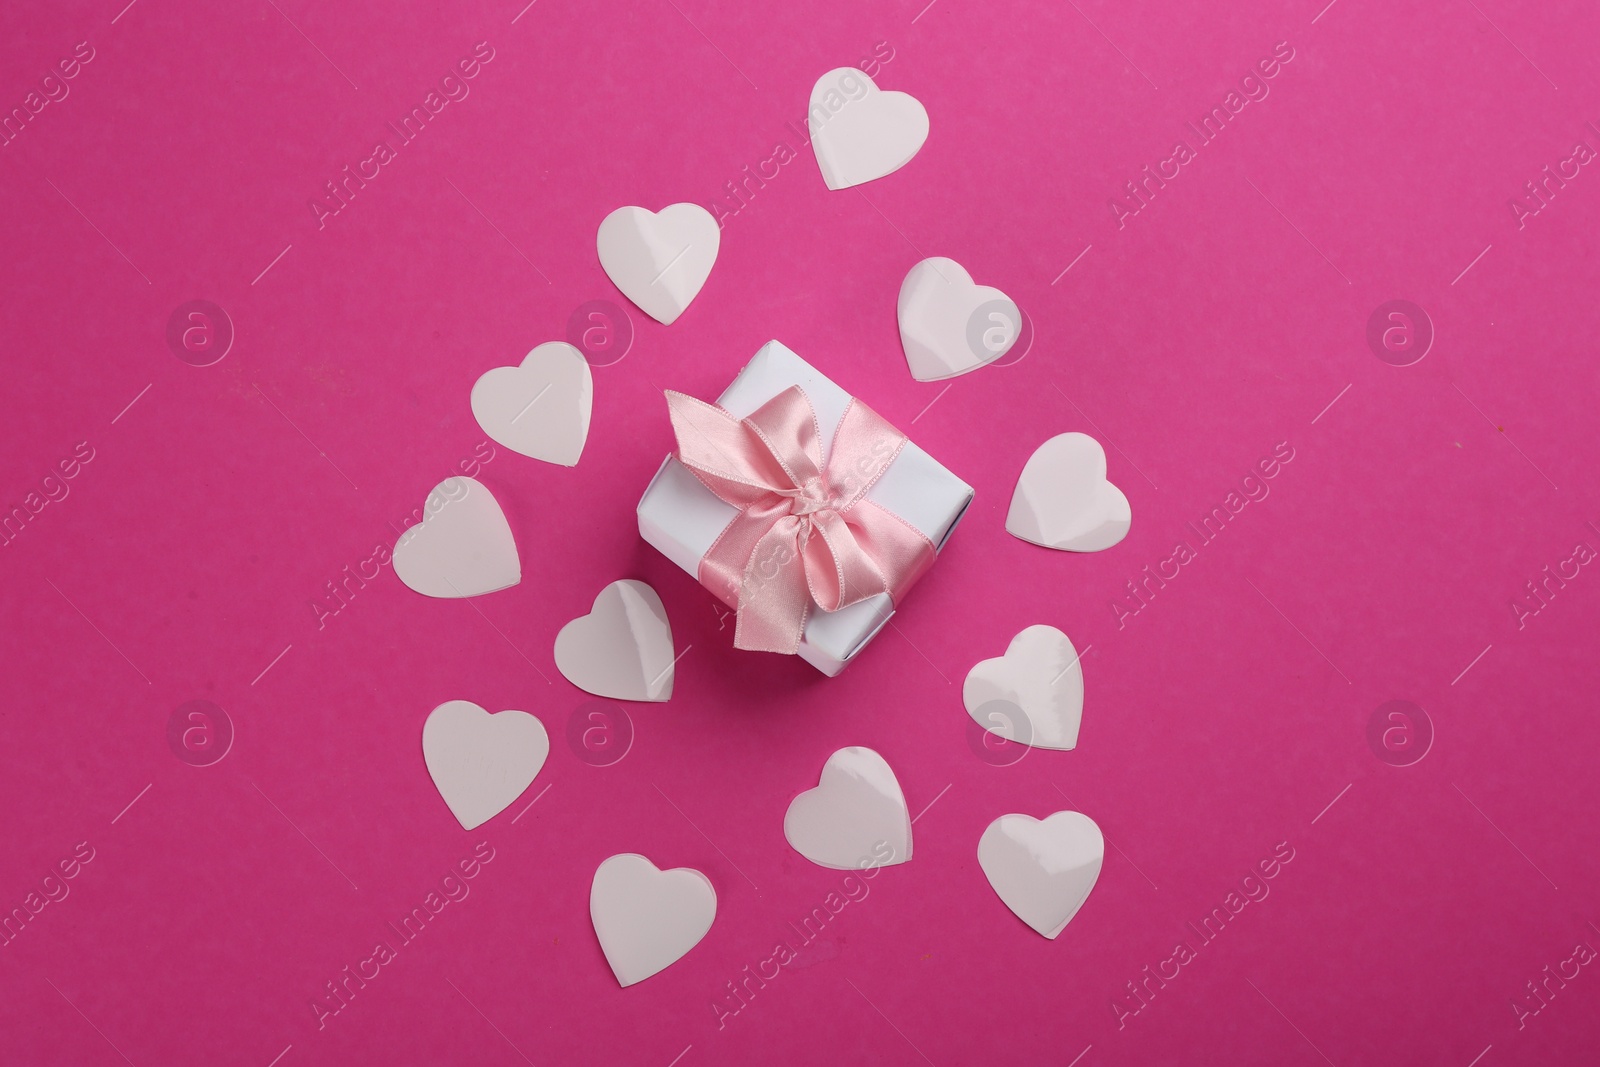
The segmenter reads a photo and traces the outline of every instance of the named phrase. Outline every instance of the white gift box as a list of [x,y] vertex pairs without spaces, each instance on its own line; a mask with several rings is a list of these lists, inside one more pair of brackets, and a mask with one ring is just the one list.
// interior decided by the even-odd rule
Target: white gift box
[[[641,537],[698,581],[701,560],[740,511],[708,490],[685,465],[669,454],[648,486],[637,508]],[[928,538],[938,552],[973,500],[974,490],[910,440],[868,491],[865,498],[896,515]],[[851,395],[775,339],[761,348],[716,402],[736,418],[745,418],[788,387],[799,386],[813,405],[821,432],[824,466]],[[879,595],[831,613],[814,608],[807,618],[797,655],[829,677],[837,675],[877,635],[895,611],[888,594]]]

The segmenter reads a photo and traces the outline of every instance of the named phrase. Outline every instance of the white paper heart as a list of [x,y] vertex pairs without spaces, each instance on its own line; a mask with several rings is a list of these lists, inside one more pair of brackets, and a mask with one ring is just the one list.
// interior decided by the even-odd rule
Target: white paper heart
[[423,729],[423,754],[428,771],[446,804],[465,830],[472,830],[506,809],[531,783],[546,761],[550,745],[545,728],[534,715],[509,709],[492,715],[472,701],[455,700],[439,705],[429,714]]
[[570,467],[578,463],[589,431],[594,383],[589,363],[578,349],[565,342],[547,342],[536,346],[518,366],[495,367],[479,377],[471,392],[471,408],[481,428],[496,442],[525,456]]
[[963,703],[973,719],[998,737],[1039,748],[1070,750],[1076,746],[1082,716],[1084,685],[1079,655],[1067,635],[1051,625],[1032,625],[1014,636],[1003,656],[981,661],[970,670],[963,685]]
[[591,917],[600,945],[620,985],[626,987],[650,977],[680,959],[706,935],[715,917],[717,904],[715,888],[703,873],[688,867],[662,871],[643,855],[627,853],[609,856],[596,870],[591,889]]
[[676,203],[655,214],[637,205],[615,209],[602,222],[597,233],[597,249],[602,268],[619,290],[648,315],[666,325],[676,320],[700,291],[712,270],[720,244],[720,229],[711,213],[695,203]]
[[1097,825],[1085,814],[1061,810],[1041,821],[1024,814],[1005,814],[991,823],[982,835],[978,848],[979,863],[994,890],[1009,909],[1037,932],[1050,939],[1056,938],[1079,910],[1096,883],[1103,864],[1104,839]]
[[898,170],[914,157],[928,138],[930,125],[927,111],[917,99],[903,92],[880,90],[869,76],[857,68],[845,67],[829,71],[816,81],[810,96],[808,123],[811,145],[827,187],[836,190],[869,182]]
[[635,580],[620,580],[605,587],[595,599],[591,613],[569,621],[557,635],[553,654],[559,671],[574,685],[597,696],[636,701],[667,701],[671,696],[674,679],[674,649],[669,620],[659,597],[649,585]]
[[1102,446],[1089,435],[1070,431],[1047,440],[1030,456],[1017,483],[1006,520],[1006,530],[1020,539],[1049,548],[1080,552],[1100,551],[1121,542],[1131,527],[1131,511],[1127,498],[1119,488],[1107,480],[1107,462]]
[[857,746],[838,749],[826,761],[817,786],[796,796],[787,809],[783,826],[786,839],[796,851],[816,865],[843,870],[857,870],[908,862],[912,854],[912,828],[908,807],[894,772],[880,754],[869,748]]
[[912,376],[919,381],[933,381],[959,376],[999,359],[1012,347],[1020,334],[1021,314],[1016,304],[997,288],[976,285],[961,264],[944,257],[931,257],[916,264],[906,275],[899,293],[897,311],[902,344]]
[[394,571],[406,586],[424,595],[442,598],[471,597],[514,586],[521,580],[520,562],[511,529],[500,506],[485,485],[470,477],[452,477],[438,484],[425,501],[423,521],[404,532],[391,552]]

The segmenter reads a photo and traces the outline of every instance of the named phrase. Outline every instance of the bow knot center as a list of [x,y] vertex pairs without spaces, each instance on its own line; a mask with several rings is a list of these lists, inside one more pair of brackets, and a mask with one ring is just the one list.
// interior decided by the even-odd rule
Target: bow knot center
[[832,488],[822,476],[812,476],[796,489],[791,499],[790,514],[802,518],[830,508],[834,506]]

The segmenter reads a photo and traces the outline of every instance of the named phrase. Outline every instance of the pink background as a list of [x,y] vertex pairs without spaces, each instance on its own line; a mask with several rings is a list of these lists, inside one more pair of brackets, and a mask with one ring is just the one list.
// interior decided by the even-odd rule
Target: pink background
[[[12,909],[82,840],[96,856],[0,955],[0,1024],[7,1063],[524,1063],[938,1063],[1583,1063],[1600,1037],[1600,975],[1585,969],[1521,1027],[1508,1001],[1596,933],[1595,623],[1600,581],[1585,568],[1520,627],[1511,600],[1597,534],[1594,426],[1600,179],[1586,166],[1521,230],[1507,202],[1581,140],[1600,148],[1593,5],[1564,2],[1110,4],[837,3],[783,7],[711,0],[427,6],[73,2],[8,8],[0,38],[0,103],[8,113],[81,40],[95,57],[0,155],[6,221],[0,423],[4,507],[18,504],[82,440],[95,457],[0,555],[2,904]],[[670,442],[660,387],[711,397],[772,336],[834,376],[977,488],[977,504],[890,630],[836,681],[792,660],[734,651],[711,598],[638,539],[632,508]],[[564,334],[574,307],[618,295],[595,261],[594,230],[615,206],[713,200],[782,141],[800,154],[727,223],[710,283],[670,329],[643,319],[628,357],[596,372],[593,430],[580,466],[563,470],[499,450],[480,475],[507,511],[523,557],[521,585],[468,603],[419,598],[385,570],[319,631],[310,601],[366,557],[483,438],[467,404],[476,377]],[[840,882],[786,847],[781,815],[837,746],[883,752],[919,818],[913,862],[884,871],[812,949],[720,1028],[711,1002]],[[670,704],[628,707],[637,737],[620,763],[590,766],[566,743],[568,718],[589,700],[554,670],[555,632],[622,576],[659,590],[683,655]],[[971,748],[959,684],[970,666],[1037,621],[1061,626],[1083,651],[1087,696],[1080,748],[994,767]],[[900,279],[924,255],[951,256],[1026,308],[1038,336],[1025,359],[941,384],[910,380],[892,314]],[[587,919],[588,880],[601,858],[622,850],[705,871],[720,894],[715,927],[681,962],[637,987],[617,988]],[[550,759],[525,798],[473,834],[455,824],[424,771],[418,738],[428,710],[454,697],[538,714],[552,734]],[[933,132],[914,162],[860,191],[828,192],[795,132],[820,73],[869,58],[880,41],[893,50],[876,81],[925,103]],[[978,835],[1000,813],[1088,812],[1112,841],[1098,887],[1059,940],[1039,938],[1000,905],[975,862]],[[1002,530],[1014,478],[1037,444],[1068,429],[1096,435],[1136,516],[1128,539],[1095,556],[1046,552]],[[320,1031],[310,1001],[482,840],[496,852],[470,889]],[[306,205],[482,40],[495,52],[469,89],[321,230]],[[1107,203],[1283,40],[1295,57],[1221,135],[1119,230]],[[1110,604],[1281,441],[1296,457],[1215,541],[1122,627]],[[1282,841],[1296,856],[1220,938],[1120,1027],[1113,1002]],[[167,351],[167,317],[194,297],[225,307],[238,337],[221,363],[195,369]],[[1367,316],[1396,297],[1426,308],[1438,338],[1420,364],[1396,369],[1367,350]],[[226,708],[238,737],[221,763],[189,767],[167,747],[172,709],[200,697]],[[1391,698],[1421,704],[1438,735],[1421,763],[1390,767],[1367,745],[1368,718]]]

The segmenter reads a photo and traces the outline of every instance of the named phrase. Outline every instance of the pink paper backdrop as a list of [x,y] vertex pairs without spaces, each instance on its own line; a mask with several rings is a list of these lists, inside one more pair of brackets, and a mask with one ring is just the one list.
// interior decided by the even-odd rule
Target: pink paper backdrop
[[[984,5],[955,0],[778,6],[706,0],[418,5],[72,1],[7,9],[0,44],[6,131],[0,504],[39,509],[0,552],[4,825],[0,905],[20,908],[64,859],[75,873],[0,952],[0,1059],[17,1064],[621,1063],[1538,1064],[1590,1062],[1600,1030],[1600,975],[1568,960],[1596,931],[1596,628],[1594,423],[1600,181],[1573,146],[1600,147],[1593,5],[1499,0]],[[659,387],[711,396],[772,336],[823,368],[978,488],[975,508],[895,623],[841,678],[828,681],[797,661],[737,652],[711,598],[638,539],[632,508],[670,441]],[[478,474],[505,507],[523,556],[521,585],[471,602],[424,600],[383,570],[320,624],[312,602],[364,561],[484,439],[467,406],[476,376],[565,333],[575,307],[620,297],[597,266],[593,234],[611,208],[685,201],[732,206],[710,283],[670,329],[632,313],[632,351],[596,372],[594,426],[580,466],[568,471],[497,449]],[[782,812],[837,746],[883,752],[917,813],[914,862],[884,871],[799,960],[721,1019],[714,1004],[841,881],[786,847]],[[569,721],[590,702],[552,664],[555,632],[618,577],[646,579],[665,600],[682,660],[670,704],[626,707],[633,745],[618,763],[568,741]],[[1037,621],[1061,626],[1084,651],[1087,707],[1076,752],[995,753],[973,745],[959,687],[968,668]],[[910,380],[892,314],[901,278],[924,255],[949,255],[1023,305],[1037,335],[1026,357],[943,384]],[[619,850],[706,871],[720,895],[715,927],[683,961],[635,988],[618,989],[588,923],[590,874]],[[1000,905],[975,862],[979,833],[1002,812],[1086,811],[1111,841],[1099,886],[1058,941],[1039,938]],[[553,751],[526,797],[477,832],[461,832],[425,775],[418,739],[428,710],[454,697],[539,715]],[[858,191],[827,191],[798,132],[817,76],[861,61],[927,105],[933,133],[911,165]],[[1100,438],[1136,518],[1123,544],[1087,557],[1035,549],[1002,530],[1012,484],[1033,447],[1068,429]],[[494,857],[427,929],[320,1027],[313,1002],[483,841]],[[168,317],[194,298],[221,305],[237,334],[220,363],[190,367],[168,350]],[[1366,343],[1368,317],[1395,298],[1421,305],[1437,337],[1415,366],[1388,366]],[[237,736],[220,763],[190,766],[168,744],[173,709],[198,698],[224,708]],[[493,57],[412,143],[389,129],[482,41]],[[1420,706],[1434,738],[1421,762],[1368,737],[1374,712],[1391,699]],[[1208,146],[1189,129],[1276,48],[1293,56]],[[1189,530],[1278,447],[1294,456],[1209,544]],[[1276,849],[1294,857],[1210,944],[1190,931]],[[308,203],[385,139],[396,156],[321,225]],[[1119,213],[1109,203],[1184,139],[1196,156]],[[799,156],[740,204],[725,189],[783,144]],[[1126,584],[1160,571],[1183,539],[1196,557],[1135,602]],[[1160,972],[1181,940],[1195,957],[1139,1000],[1126,985]],[[84,41],[72,79],[43,80]]]

